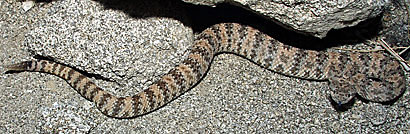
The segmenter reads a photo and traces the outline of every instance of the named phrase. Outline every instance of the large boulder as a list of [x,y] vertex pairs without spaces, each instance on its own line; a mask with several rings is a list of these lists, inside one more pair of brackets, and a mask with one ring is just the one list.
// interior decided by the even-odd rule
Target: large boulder
[[375,17],[381,13],[386,5],[390,3],[389,1],[385,0],[331,0],[327,1],[311,0],[273,0],[269,1],[263,0],[183,0],[183,1],[195,4],[214,6],[217,6],[217,4],[227,2],[247,9],[261,15],[269,18],[273,21],[275,21],[288,28],[321,38],[325,37],[328,32],[333,29],[338,29],[353,26],[369,18]]

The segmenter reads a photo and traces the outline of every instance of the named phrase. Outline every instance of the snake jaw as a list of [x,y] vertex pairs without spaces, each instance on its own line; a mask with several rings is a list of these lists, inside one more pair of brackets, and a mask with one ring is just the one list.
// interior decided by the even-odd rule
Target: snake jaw
[[5,68],[7,68],[8,71],[28,71],[32,69],[30,69],[33,62],[31,61],[25,61],[23,62],[22,62],[10,65],[6,65]]

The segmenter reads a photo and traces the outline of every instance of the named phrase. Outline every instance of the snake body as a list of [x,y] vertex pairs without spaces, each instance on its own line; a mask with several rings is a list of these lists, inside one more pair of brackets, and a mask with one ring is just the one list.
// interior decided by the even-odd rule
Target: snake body
[[86,76],[69,67],[47,60],[40,60],[26,61],[8,66],[9,71],[30,71],[43,72],[56,75],[64,79],[80,94],[87,99],[95,103],[97,108],[105,115],[118,118],[129,118],[145,114],[161,107],[179,96],[190,89],[204,77],[205,73],[208,69],[215,55],[226,52],[240,55],[269,70],[286,75],[305,79],[320,80],[324,80],[328,81],[331,92],[330,96],[336,102],[340,104],[344,104],[350,101],[357,95],[369,100],[377,102],[383,102],[392,100],[399,96],[406,88],[405,83],[404,72],[401,68],[399,63],[388,55],[381,52],[366,53],[346,52],[332,52],[307,50],[286,45],[251,27],[233,23],[223,23],[212,26],[201,32],[190,49],[191,52],[185,60],[155,82],[146,89],[132,96],[120,97],[114,95],[102,89],[95,84]]

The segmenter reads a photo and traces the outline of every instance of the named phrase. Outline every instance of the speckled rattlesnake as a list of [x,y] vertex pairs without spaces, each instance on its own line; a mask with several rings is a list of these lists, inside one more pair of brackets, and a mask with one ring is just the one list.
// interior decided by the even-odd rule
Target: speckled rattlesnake
[[328,80],[331,91],[331,98],[336,102],[340,104],[345,104],[354,98],[357,94],[366,99],[377,102],[383,102],[391,100],[397,97],[406,89],[404,72],[401,68],[399,63],[388,55],[381,52],[369,53],[355,53],[353,52],[345,53],[305,50],[286,45],[253,28],[234,23],[225,23],[215,25],[205,30],[200,34],[191,48],[191,52],[185,60],[146,89],[133,96],[122,97],[118,97],[98,87],[85,76],[69,67],[46,60],[38,60],[28,61],[8,66],[9,71],[31,71],[44,72],[56,75],[64,79],[84,97],[89,100],[94,102],[99,110],[106,115],[118,118],[128,118],[137,116],[154,110],[162,106],[171,101],[194,86],[204,75],[215,55],[224,52],[229,52],[244,56],[265,68],[282,74],[306,79],[321,80]]

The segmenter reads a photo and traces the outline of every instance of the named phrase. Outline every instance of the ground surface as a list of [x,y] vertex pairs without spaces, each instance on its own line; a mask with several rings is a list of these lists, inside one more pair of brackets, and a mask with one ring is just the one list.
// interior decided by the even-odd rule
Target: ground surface
[[[273,132],[278,133],[282,132],[305,133],[311,132],[344,133],[360,132],[367,133],[394,133],[410,131],[410,95],[407,90],[393,105],[382,105],[358,100],[353,107],[343,112],[338,112],[333,108],[328,99],[327,82],[310,81],[287,77],[273,73],[237,56],[229,54],[223,54],[216,58],[207,76],[193,89],[167,105],[149,114],[131,119],[116,119],[105,116],[96,109],[94,104],[84,99],[78,94],[63,80],[55,76],[45,74],[24,72],[16,74],[0,74],[0,133],[47,133],[62,132],[97,133],[104,132],[109,133],[156,132],[160,133],[181,132],[232,132],[236,133],[245,132],[260,132],[264,133]],[[56,2],[37,5],[26,12],[22,9],[22,3],[9,0],[0,1],[0,57],[0,64],[5,65],[26,59],[30,59],[32,55],[23,45],[27,33],[40,26],[42,22],[32,22],[45,18],[50,4],[56,4]],[[148,60],[153,57],[145,57],[141,61]],[[154,63],[154,66],[160,66],[162,63]],[[100,6],[94,2],[90,6]],[[0,67],[0,73],[6,70]]]

